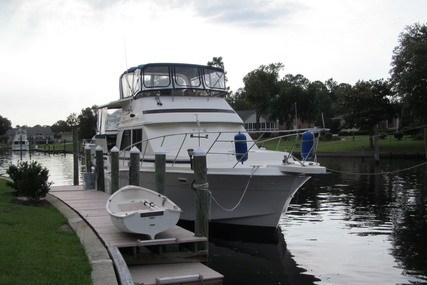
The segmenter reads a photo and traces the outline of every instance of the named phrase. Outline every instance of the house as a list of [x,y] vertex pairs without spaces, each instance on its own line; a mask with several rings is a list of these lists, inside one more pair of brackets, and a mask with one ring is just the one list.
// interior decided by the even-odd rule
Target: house
[[[53,133],[50,127],[45,127],[38,126],[34,127],[26,127],[27,134],[29,141],[30,139],[31,144],[43,144],[47,142],[52,143],[54,139],[53,134]],[[11,143],[18,129],[16,127],[15,129],[11,129],[7,131],[7,134],[9,138],[9,143]]]
[[[385,120],[379,123],[380,129],[400,130],[403,126],[402,125],[402,120],[399,118],[394,118],[389,120]],[[358,128],[345,128],[345,123],[346,125],[345,119],[345,115],[340,115],[335,117],[331,118],[331,120],[339,121],[339,129],[344,132],[352,132],[357,131],[360,129]]]
[[236,112],[244,122],[244,126],[247,131],[277,131],[279,130],[278,126],[278,122],[270,120],[269,116],[264,114],[261,115],[259,122],[259,129],[256,128],[256,111],[254,110],[238,110]]

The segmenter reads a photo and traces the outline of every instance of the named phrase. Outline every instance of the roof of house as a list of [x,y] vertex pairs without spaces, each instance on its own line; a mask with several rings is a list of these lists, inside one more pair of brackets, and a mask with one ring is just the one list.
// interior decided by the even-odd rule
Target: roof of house
[[[236,112],[240,117],[243,121],[245,121],[251,116],[257,113],[256,112],[255,110],[236,110]],[[261,114],[261,116],[266,122],[270,121],[270,119],[269,115],[265,114]]]
[[[25,128],[28,136],[41,135],[53,136],[53,133],[50,127],[45,127],[37,126],[35,127],[29,127]],[[9,129],[7,132],[7,135],[10,136],[14,136],[17,130],[17,128],[13,129]]]

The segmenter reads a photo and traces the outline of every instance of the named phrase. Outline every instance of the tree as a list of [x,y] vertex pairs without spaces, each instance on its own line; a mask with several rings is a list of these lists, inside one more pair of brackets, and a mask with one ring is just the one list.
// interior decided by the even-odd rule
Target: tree
[[67,125],[71,128],[78,126],[79,123],[78,118],[76,113],[73,113],[69,115],[66,120]]
[[256,125],[258,130],[260,117],[262,113],[268,113],[271,105],[271,101],[274,96],[278,94],[278,78],[280,70],[285,66],[281,63],[273,63],[266,66],[262,65],[258,68],[248,73],[243,79],[244,85],[245,85],[244,90],[242,94],[250,104],[254,106],[256,113]]
[[11,121],[4,117],[3,118],[0,114],[0,136],[4,135],[10,128],[11,130]]
[[243,88],[239,88],[236,92],[232,93],[230,93],[230,96],[226,96],[225,100],[230,104],[233,109],[238,110],[247,110],[254,109],[253,105],[250,104],[246,99],[244,95],[244,90]]
[[287,128],[292,128],[292,123],[294,120],[297,112],[299,120],[311,123],[318,119],[318,124],[322,124],[321,112],[328,112],[327,116],[331,115],[330,107],[331,103],[329,96],[329,91],[323,83],[319,81],[311,82],[301,74],[293,75],[288,73],[278,84],[280,91],[273,101],[271,113],[273,118],[278,119],[281,124],[286,123]]
[[345,117],[346,122],[350,128],[355,126],[360,128],[370,130],[370,148],[374,147],[373,141],[374,129],[377,124],[384,120],[387,120],[395,116],[395,110],[392,98],[393,98],[393,93],[389,82],[382,80],[378,80],[374,81],[370,80],[371,81],[358,81],[344,96],[344,103],[349,111]]
[[84,109],[81,110],[81,114],[78,117],[78,123],[79,127],[78,132],[78,136],[80,140],[84,139],[88,139],[92,138],[95,134],[96,133],[97,113],[97,106],[95,105],[90,108],[88,107]]
[[298,102],[299,98],[303,97],[304,89],[302,86],[293,84],[291,81],[287,81],[285,76],[284,80],[279,81],[278,85],[279,89],[277,96],[274,97],[272,101],[271,112],[271,118],[279,120],[279,124],[286,124],[288,129],[293,129],[292,123],[295,118],[295,103],[298,107]]
[[399,45],[395,47],[392,58],[391,81],[395,89],[402,100],[403,106],[403,111],[411,114],[417,123],[426,124],[427,122],[427,33],[427,26],[418,23],[411,26],[407,26],[404,32],[399,35]]
[[69,132],[71,131],[71,127],[67,124],[67,122],[63,120],[59,120],[51,126],[52,132],[55,133]]
[[224,65],[222,56],[218,57],[213,57],[213,60],[212,61],[208,61],[207,65],[209,66],[218,67],[224,69]]
[[309,107],[308,111],[312,113],[307,113],[307,118],[310,122],[313,118],[316,125],[319,126],[323,126],[323,122],[325,121],[325,128],[326,126],[330,127],[331,123],[331,119],[333,116],[332,104],[332,100],[330,96],[330,93],[325,84],[320,81],[315,81],[310,83],[307,90],[309,96],[314,98],[314,100],[310,102],[304,102]]

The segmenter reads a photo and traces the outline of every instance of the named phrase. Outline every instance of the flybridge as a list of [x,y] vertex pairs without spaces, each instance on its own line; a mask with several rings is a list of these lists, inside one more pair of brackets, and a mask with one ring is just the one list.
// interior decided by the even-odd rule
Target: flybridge
[[146,64],[133,67],[125,71],[120,77],[120,99],[124,99],[149,96],[171,95],[176,96],[224,96],[226,93],[224,69],[208,66],[187,64],[165,63],[157,63],[155,64]]

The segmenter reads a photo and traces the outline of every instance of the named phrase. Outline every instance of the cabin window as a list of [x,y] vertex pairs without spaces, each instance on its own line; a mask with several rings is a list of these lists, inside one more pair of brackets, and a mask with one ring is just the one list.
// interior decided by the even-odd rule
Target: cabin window
[[175,67],[175,81],[178,86],[185,87],[199,87],[201,84],[199,69],[199,68],[195,67],[191,67],[177,66],[179,67]]
[[122,82],[121,82],[123,98],[129,97],[134,95],[141,91],[140,73],[140,69],[136,69],[135,71],[127,73],[122,76]]
[[131,145],[131,130],[124,130],[123,135],[122,133],[122,138],[120,148],[122,150],[127,149]]
[[145,68],[144,67],[143,76],[143,83],[146,88],[167,87],[171,84],[169,68],[168,66],[150,66]]
[[225,78],[224,73],[218,70],[205,68],[204,71],[204,79],[206,86],[210,88],[221,89],[225,89]]
[[132,132],[132,145],[136,146],[141,152],[142,150],[142,129],[133,129]]

